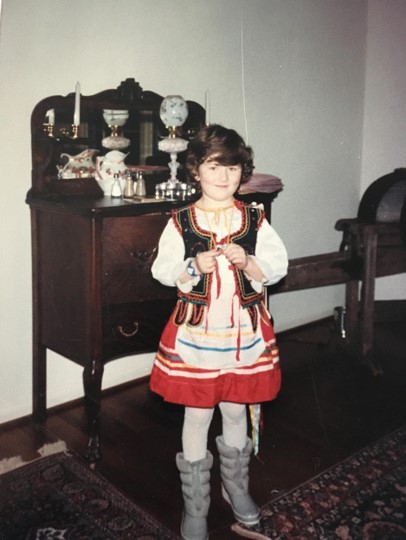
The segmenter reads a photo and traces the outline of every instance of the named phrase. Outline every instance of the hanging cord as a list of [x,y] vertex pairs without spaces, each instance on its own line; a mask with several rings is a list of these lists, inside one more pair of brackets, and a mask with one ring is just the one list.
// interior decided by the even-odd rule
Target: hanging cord
[[251,423],[252,437],[253,449],[255,457],[259,451],[259,442],[260,434],[262,430],[262,412],[260,404],[249,404],[249,410]]
[[241,53],[240,51],[241,57],[241,78],[242,92],[243,110],[245,129],[245,141],[248,146],[249,143],[248,128],[246,108],[245,79],[245,68],[244,45],[244,17],[243,4],[244,0],[240,0],[240,45]]

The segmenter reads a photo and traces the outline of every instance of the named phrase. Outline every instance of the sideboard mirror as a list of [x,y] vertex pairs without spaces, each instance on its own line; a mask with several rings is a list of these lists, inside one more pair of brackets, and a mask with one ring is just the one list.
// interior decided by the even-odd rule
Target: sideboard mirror
[[[161,171],[157,176],[156,181],[162,181],[168,178],[168,154],[159,150],[158,145],[159,141],[168,135],[168,130],[161,120],[159,110],[164,97],[152,91],[144,91],[132,77],[124,81],[115,89],[111,89],[89,96],[80,96],[80,122],[75,133],[73,129],[75,104],[75,91],[65,96],[50,96],[40,101],[33,110],[31,118],[32,152],[32,183],[31,194],[60,192],[65,189],[67,194],[71,190],[74,195],[87,194],[95,196],[104,196],[95,179],[88,178],[79,182],[58,182],[58,169],[61,165],[62,154],[76,155],[87,149],[95,149],[100,156],[108,151],[102,144],[103,139],[111,134],[111,129],[107,124],[103,114],[103,110],[120,111],[128,111],[128,118],[120,130],[120,134],[129,140],[129,146],[124,150],[127,155],[125,164],[155,168]],[[187,101],[189,114],[178,134],[188,141],[205,123],[205,110],[199,103]],[[178,159],[182,166],[184,156],[180,154]],[[181,179],[183,173],[181,165],[179,173]],[[49,123],[51,113],[53,119]]]

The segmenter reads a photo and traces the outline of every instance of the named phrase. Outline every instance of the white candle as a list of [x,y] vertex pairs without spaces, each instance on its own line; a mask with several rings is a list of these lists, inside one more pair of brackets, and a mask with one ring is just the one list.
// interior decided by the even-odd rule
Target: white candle
[[47,120],[49,125],[54,125],[55,123],[55,109],[51,109],[47,111],[46,116]]
[[206,119],[206,125],[210,125],[210,91],[208,90],[206,90],[205,97],[205,101]]
[[73,120],[73,124],[76,126],[80,125],[80,84],[81,83],[77,82],[75,90],[75,104]]

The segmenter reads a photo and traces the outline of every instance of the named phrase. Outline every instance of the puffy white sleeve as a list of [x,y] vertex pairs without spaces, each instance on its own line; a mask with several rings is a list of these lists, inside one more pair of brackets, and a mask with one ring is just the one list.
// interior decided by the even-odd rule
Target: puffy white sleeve
[[152,265],[151,269],[153,277],[164,285],[169,286],[176,286],[176,282],[178,278],[183,272],[185,268],[185,249],[183,240],[181,235],[174,225],[172,218],[170,218],[160,238],[158,246],[158,253],[156,258]]
[[[264,219],[258,231],[255,260],[266,279],[260,285],[265,286],[274,284],[281,280],[287,274],[288,266],[288,255],[284,244],[279,236],[267,220]],[[253,287],[255,282],[252,282]]]

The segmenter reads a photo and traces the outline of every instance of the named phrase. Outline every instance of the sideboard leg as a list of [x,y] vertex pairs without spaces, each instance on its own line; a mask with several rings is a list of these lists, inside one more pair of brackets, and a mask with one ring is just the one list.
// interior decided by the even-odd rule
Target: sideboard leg
[[85,367],[83,373],[83,380],[85,395],[85,404],[88,422],[88,427],[89,439],[88,448],[86,456],[88,463],[93,464],[101,459],[100,436],[100,422],[101,390],[104,367],[102,363],[94,360],[91,364]]
[[38,343],[36,339],[34,339],[33,348],[33,417],[34,421],[41,422],[45,420],[46,416],[46,347]]

